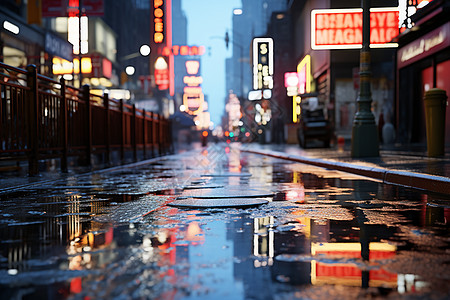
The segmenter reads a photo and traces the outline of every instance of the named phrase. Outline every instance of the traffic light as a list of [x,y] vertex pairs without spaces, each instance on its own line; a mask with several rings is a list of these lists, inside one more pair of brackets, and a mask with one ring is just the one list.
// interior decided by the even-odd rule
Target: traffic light
[[203,147],[207,146],[207,144],[208,130],[207,132],[206,130],[202,132],[201,139],[201,143]]

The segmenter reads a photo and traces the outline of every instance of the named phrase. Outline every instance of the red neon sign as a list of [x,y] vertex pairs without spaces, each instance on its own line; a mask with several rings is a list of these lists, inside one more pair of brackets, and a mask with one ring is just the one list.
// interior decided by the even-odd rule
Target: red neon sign
[[184,56],[192,56],[203,55],[205,52],[205,47],[203,46],[196,46],[178,45],[174,45],[171,47],[167,46],[162,49],[161,54],[161,55],[166,56],[174,55],[177,56],[179,55]]
[[154,43],[159,44],[163,43],[164,41],[164,0],[153,0],[153,12],[154,32],[153,39]]
[[[357,49],[362,47],[362,9],[324,9],[322,10],[313,10],[311,13],[311,48],[316,50],[319,49]],[[391,40],[398,35],[398,22],[399,12],[397,7],[393,8],[372,8],[370,11],[370,47],[397,47],[397,43],[391,43]]]

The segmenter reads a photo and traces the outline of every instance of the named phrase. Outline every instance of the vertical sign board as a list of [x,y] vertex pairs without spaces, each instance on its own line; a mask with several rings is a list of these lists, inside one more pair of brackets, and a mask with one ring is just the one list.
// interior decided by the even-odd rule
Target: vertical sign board
[[[311,11],[311,48],[314,50],[327,49],[360,49],[362,46],[362,8],[356,8],[354,9],[319,9]],[[399,13],[398,7],[390,8],[370,8],[370,47],[377,48],[397,47],[399,44],[391,42],[393,38],[397,36],[399,31],[398,27]]]
[[310,55],[305,55],[305,56],[297,66],[297,72],[299,80],[298,81],[298,90],[299,94],[310,93],[311,91],[311,83],[312,79],[311,68],[311,59]]
[[188,60],[185,64],[188,76],[184,76],[183,81],[186,85],[184,88],[183,99],[183,103],[188,113],[194,115],[198,115],[203,112],[204,96],[201,86],[203,79],[199,74],[200,61],[196,60]]
[[169,69],[168,58],[158,55],[167,44],[166,31],[167,20],[166,9],[166,0],[150,0],[151,5],[150,12],[150,47],[152,50],[150,54],[151,74],[153,74],[155,78],[155,83],[158,87],[159,90],[165,90],[169,88]]
[[253,89],[256,90],[273,89],[273,72],[274,68],[273,57],[273,38],[254,38],[253,41]]
[[152,36],[151,41],[153,45],[152,49],[159,48],[164,45],[165,41],[165,0],[151,0],[151,23],[152,28],[151,32]]

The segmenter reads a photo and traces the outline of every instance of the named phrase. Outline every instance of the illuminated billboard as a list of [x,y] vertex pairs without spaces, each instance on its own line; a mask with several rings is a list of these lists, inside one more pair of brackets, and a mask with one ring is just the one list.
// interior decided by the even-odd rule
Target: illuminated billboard
[[[315,50],[326,49],[360,49],[362,46],[362,8],[356,8],[354,9],[319,9],[311,11],[311,48]],[[375,48],[380,48],[397,47],[398,43],[391,43],[392,39],[398,35],[399,31],[398,26],[399,14],[398,7],[392,8],[370,8],[370,47]]]
[[274,62],[273,57],[274,53],[273,48],[273,38],[254,38],[253,41],[253,90],[273,89],[273,78]]

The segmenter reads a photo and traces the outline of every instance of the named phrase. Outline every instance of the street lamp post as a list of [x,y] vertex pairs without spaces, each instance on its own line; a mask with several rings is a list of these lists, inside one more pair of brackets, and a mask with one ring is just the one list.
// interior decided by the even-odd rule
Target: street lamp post
[[228,30],[225,34],[225,41],[227,49],[230,41],[236,46],[240,49],[240,79],[241,93],[241,97],[244,98],[243,83],[243,63],[242,61],[243,57],[244,47],[241,45],[235,42],[233,38],[233,40],[230,40],[228,32]]
[[371,102],[372,104],[370,79],[371,75],[370,64],[370,13],[369,9],[370,5],[370,0],[362,0],[363,14],[363,39],[362,48],[360,52],[360,88],[357,103],[357,111],[354,119],[352,131],[351,156],[354,157],[375,157],[379,156],[379,140],[375,118],[371,110]]

